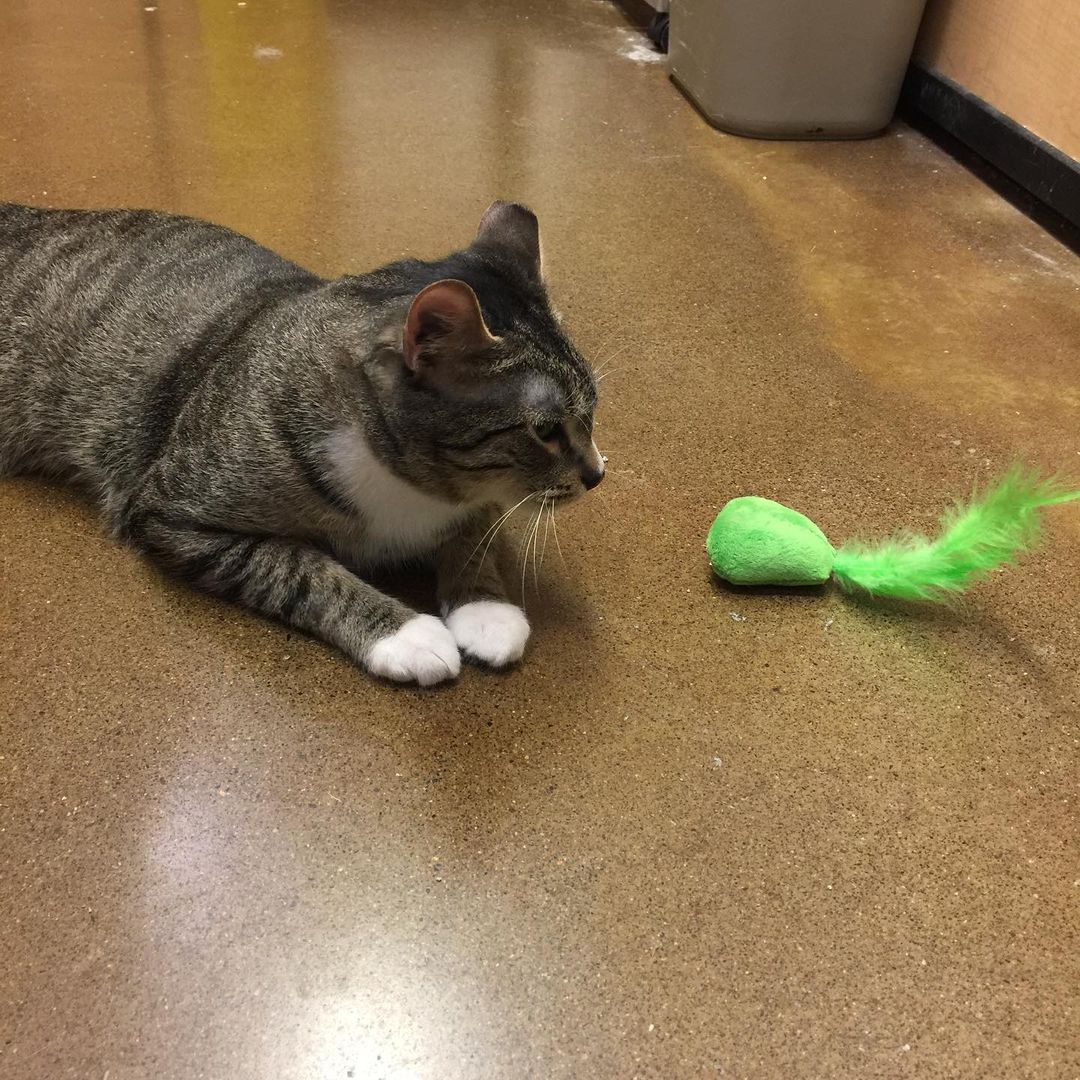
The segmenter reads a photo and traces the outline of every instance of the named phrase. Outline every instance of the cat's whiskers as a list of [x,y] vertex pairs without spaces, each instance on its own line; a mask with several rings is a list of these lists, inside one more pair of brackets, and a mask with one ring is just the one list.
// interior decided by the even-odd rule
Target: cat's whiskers
[[519,547],[519,557],[522,563],[521,582],[522,608],[525,609],[525,583],[527,572],[530,546],[535,538],[543,506],[543,502],[531,522],[526,528],[525,534],[524,547]]
[[566,563],[559,540],[555,514],[555,505],[552,501],[550,516],[552,530],[561,562],[564,568],[566,568]]
[[539,569],[542,569],[546,556],[546,552],[550,537],[554,536],[562,565],[566,568],[566,561],[563,555],[559,541],[556,522],[556,511],[558,500],[555,494],[544,494],[541,509],[541,514],[546,513],[544,520],[544,536],[542,546],[538,541],[534,549],[534,561],[537,556],[537,548],[539,548]]
[[[602,354],[608,347],[611,344],[613,335],[608,333],[605,337],[601,345],[596,350],[596,354]],[[602,360],[597,362],[599,363],[603,361]]]
[[[540,591],[538,576],[539,572],[538,561],[538,554],[540,557],[539,562],[542,567],[542,555],[540,555],[540,545],[539,530],[540,522],[548,505],[549,497],[544,494],[537,516],[537,522],[534,530],[533,551],[533,567],[534,587],[538,596]],[[546,527],[546,518],[544,518],[545,525]],[[545,541],[546,539],[546,528],[545,530]]]
[[503,514],[491,525],[477,544],[459,572],[459,577],[472,560],[480,546],[487,542],[483,552],[474,577],[474,586],[478,579],[491,546],[502,527],[506,524],[515,511],[521,507],[524,503],[536,496],[539,492],[531,492]]
[[545,500],[545,507],[548,511],[548,515],[545,519],[544,528],[544,538],[539,561],[542,570],[549,538],[551,520],[554,513],[554,498]]
[[598,362],[594,370],[598,375],[609,367],[612,361],[620,355],[634,343],[632,342],[627,342]]
[[535,492],[528,495],[504,513],[488,528],[465,561],[464,566],[467,566],[472,560],[476,553],[488,538],[490,534],[509,518],[509,516],[525,502],[536,494]]

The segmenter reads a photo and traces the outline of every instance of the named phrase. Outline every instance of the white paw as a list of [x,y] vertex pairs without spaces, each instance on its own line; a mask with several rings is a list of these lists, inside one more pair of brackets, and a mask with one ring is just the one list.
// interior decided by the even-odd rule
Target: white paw
[[513,604],[495,601],[473,601],[453,610],[446,618],[446,625],[460,649],[474,658],[494,667],[502,667],[521,659],[531,628],[524,612]]
[[439,619],[430,615],[416,615],[403,624],[395,633],[376,641],[367,654],[366,667],[374,674],[399,682],[415,682],[422,686],[428,686],[459,676],[461,663],[458,647],[453,636]]

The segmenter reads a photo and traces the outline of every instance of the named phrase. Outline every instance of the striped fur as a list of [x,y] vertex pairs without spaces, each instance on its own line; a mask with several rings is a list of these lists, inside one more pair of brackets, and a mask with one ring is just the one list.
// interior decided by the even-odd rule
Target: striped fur
[[[506,599],[491,560],[476,574],[461,569],[496,514],[527,496],[566,500],[598,481],[603,468],[590,435],[597,391],[590,368],[558,326],[541,280],[535,218],[522,207],[497,202],[488,212],[472,245],[439,261],[402,261],[364,275],[325,280],[226,229],[200,221],[145,211],[53,211],[0,203],[0,472],[49,474],[78,484],[100,505],[110,530],[189,583],[316,635],[385,675],[375,661],[416,614],[364,581],[364,569],[419,556],[435,560],[444,614],[480,600]],[[404,665],[402,677],[436,682]]]

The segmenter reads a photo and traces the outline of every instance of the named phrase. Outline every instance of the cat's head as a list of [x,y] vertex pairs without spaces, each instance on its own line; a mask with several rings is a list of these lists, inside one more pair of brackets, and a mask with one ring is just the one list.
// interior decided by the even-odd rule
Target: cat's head
[[604,462],[592,438],[598,388],[591,368],[564,332],[547,296],[542,274],[538,223],[531,210],[516,204],[496,202],[485,212],[472,245],[436,263],[402,262],[385,270],[411,278],[414,292],[391,363],[397,364],[393,395],[396,414],[407,417],[410,446],[421,452],[428,482],[436,482],[457,499],[509,506],[530,495],[564,501],[598,485],[604,474]]

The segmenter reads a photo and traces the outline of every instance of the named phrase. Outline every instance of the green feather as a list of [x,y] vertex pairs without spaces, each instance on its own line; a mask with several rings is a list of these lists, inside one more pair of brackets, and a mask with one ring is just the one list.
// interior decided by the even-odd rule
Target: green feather
[[942,516],[940,536],[933,540],[913,533],[903,533],[875,546],[853,541],[839,548],[834,566],[834,574],[844,589],[900,599],[941,601],[985,577],[997,567],[1014,564],[1018,557],[1038,544],[1040,533],[1039,509],[1080,498],[1080,491],[1070,491],[1059,480],[1042,477],[1017,463],[1001,479],[981,493],[976,492],[968,503],[958,505]]

